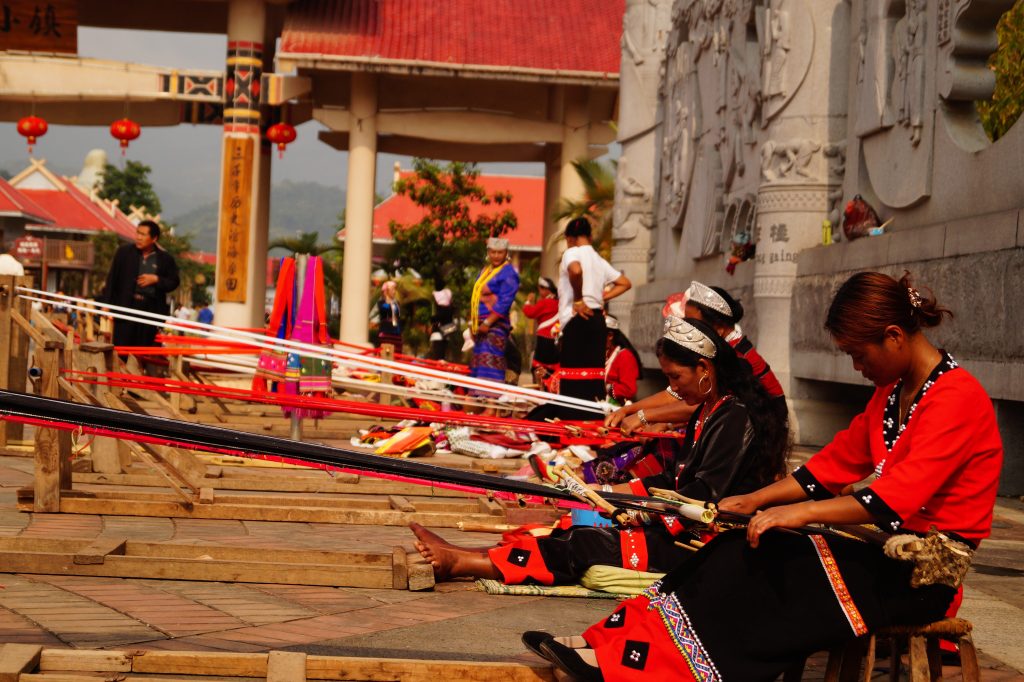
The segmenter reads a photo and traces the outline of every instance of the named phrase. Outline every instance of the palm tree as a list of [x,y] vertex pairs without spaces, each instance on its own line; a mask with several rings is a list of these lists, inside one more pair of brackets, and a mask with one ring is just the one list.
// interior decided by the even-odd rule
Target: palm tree
[[577,160],[572,163],[584,186],[584,197],[579,200],[563,199],[554,217],[558,220],[570,220],[582,216],[590,219],[594,227],[594,245],[600,252],[610,251],[612,221],[615,190],[615,162],[606,165],[594,160]]

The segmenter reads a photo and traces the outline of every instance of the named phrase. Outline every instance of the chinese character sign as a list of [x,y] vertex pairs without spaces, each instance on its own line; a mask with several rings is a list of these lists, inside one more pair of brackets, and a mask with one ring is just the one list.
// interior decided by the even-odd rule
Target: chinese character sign
[[217,271],[218,301],[245,303],[246,299],[248,268],[248,249],[252,195],[252,183],[254,139],[247,138],[225,138],[224,162],[219,227],[219,241]]
[[78,0],[0,0],[0,50],[21,50],[43,52],[77,53]]

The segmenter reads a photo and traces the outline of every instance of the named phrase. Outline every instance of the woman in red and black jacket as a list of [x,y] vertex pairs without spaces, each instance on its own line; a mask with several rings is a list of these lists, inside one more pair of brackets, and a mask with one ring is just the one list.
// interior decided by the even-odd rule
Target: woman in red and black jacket
[[[732,346],[738,356],[749,364],[755,377],[765,389],[771,398],[771,409],[781,425],[788,425],[788,410],[782,386],[767,363],[742,331],[739,325],[744,313],[743,306],[721,287],[709,287],[694,280],[686,292],[685,314],[687,318],[699,319],[707,323]],[[605,425],[610,428],[619,428],[627,434],[643,430],[651,423],[685,424],[694,409],[674,396],[670,388],[619,409],[606,418]]]
[[536,382],[545,387],[545,381],[557,371],[559,354],[556,341],[558,330],[558,301],[556,284],[548,277],[539,277],[537,285],[537,294],[530,293],[523,307],[523,311],[526,316],[536,321],[536,343],[532,363],[532,369]]
[[[523,641],[580,680],[772,680],[814,651],[831,650],[881,627],[930,623],[942,618],[953,601],[979,542],[989,535],[1004,452],[991,399],[976,378],[927,338],[922,330],[938,325],[948,311],[910,285],[907,275],[898,280],[882,273],[866,272],[854,275],[837,291],[824,324],[836,346],[876,388],[864,411],[815,456],[789,476],[753,492],[723,499],[719,509],[752,515],[747,528],[722,533],[683,564],[578,638],[557,639],[540,632],[525,633]],[[894,535],[883,547],[837,534],[815,533],[808,524],[869,524]],[[905,543],[919,543],[919,536],[928,536],[928,557],[897,559]],[[871,483],[850,493],[848,487],[867,478]]]

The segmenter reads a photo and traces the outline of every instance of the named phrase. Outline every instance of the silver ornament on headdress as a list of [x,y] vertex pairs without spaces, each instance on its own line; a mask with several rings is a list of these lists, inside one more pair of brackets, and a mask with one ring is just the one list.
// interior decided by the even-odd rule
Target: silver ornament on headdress
[[613,330],[618,330],[621,328],[618,319],[613,316],[609,315],[605,315],[605,319],[606,329],[610,331]]
[[492,237],[487,240],[487,249],[492,250],[502,250],[507,251],[509,247],[509,242],[507,239],[498,237]]
[[717,350],[713,341],[705,334],[684,319],[674,316],[670,316],[665,319],[663,337],[676,343],[681,346],[690,350],[705,358],[712,359],[716,356]]
[[922,298],[918,290],[913,287],[908,287],[908,294],[911,306],[914,308],[919,309],[922,307]]
[[734,314],[730,306],[722,296],[708,286],[696,281],[692,281],[686,293],[688,302],[697,303],[726,316],[732,318]]

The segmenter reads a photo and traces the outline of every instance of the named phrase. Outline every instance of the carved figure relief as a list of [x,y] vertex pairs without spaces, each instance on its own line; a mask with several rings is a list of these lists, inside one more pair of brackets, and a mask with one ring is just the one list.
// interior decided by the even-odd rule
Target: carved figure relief
[[765,19],[766,25],[765,38],[762,43],[764,96],[767,101],[775,98],[783,98],[787,96],[785,67],[790,49],[790,28],[789,13],[781,8],[782,4],[781,0],[772,0],[765,12]]
[[653,226],[653,210],[652,191],[628,173],[628,157],[624,156],[618,162],[616,183],[617,195],[614,207],[614,217],[613,238],[618,241],[632,240],[639,232],[640,228],[649,229]]
[[925,80],[925,50],[927,15],[925,0],[908,0],[906,13],[895,25],[892,43],[892,55],[895,65],[891,96],[896,116],[896,122],[910,130],[911,145],[916,146],[920,143],[923,123],[924,90]]
[[761,171],[763,180],[767,183],[790,181],[798,181],[802,182],[819,180],[822,176],[811,166],[818,152],[822,150],[822,144],[815,140],[804,138],[796,138],[784,142],[766,141],[761,147]]

